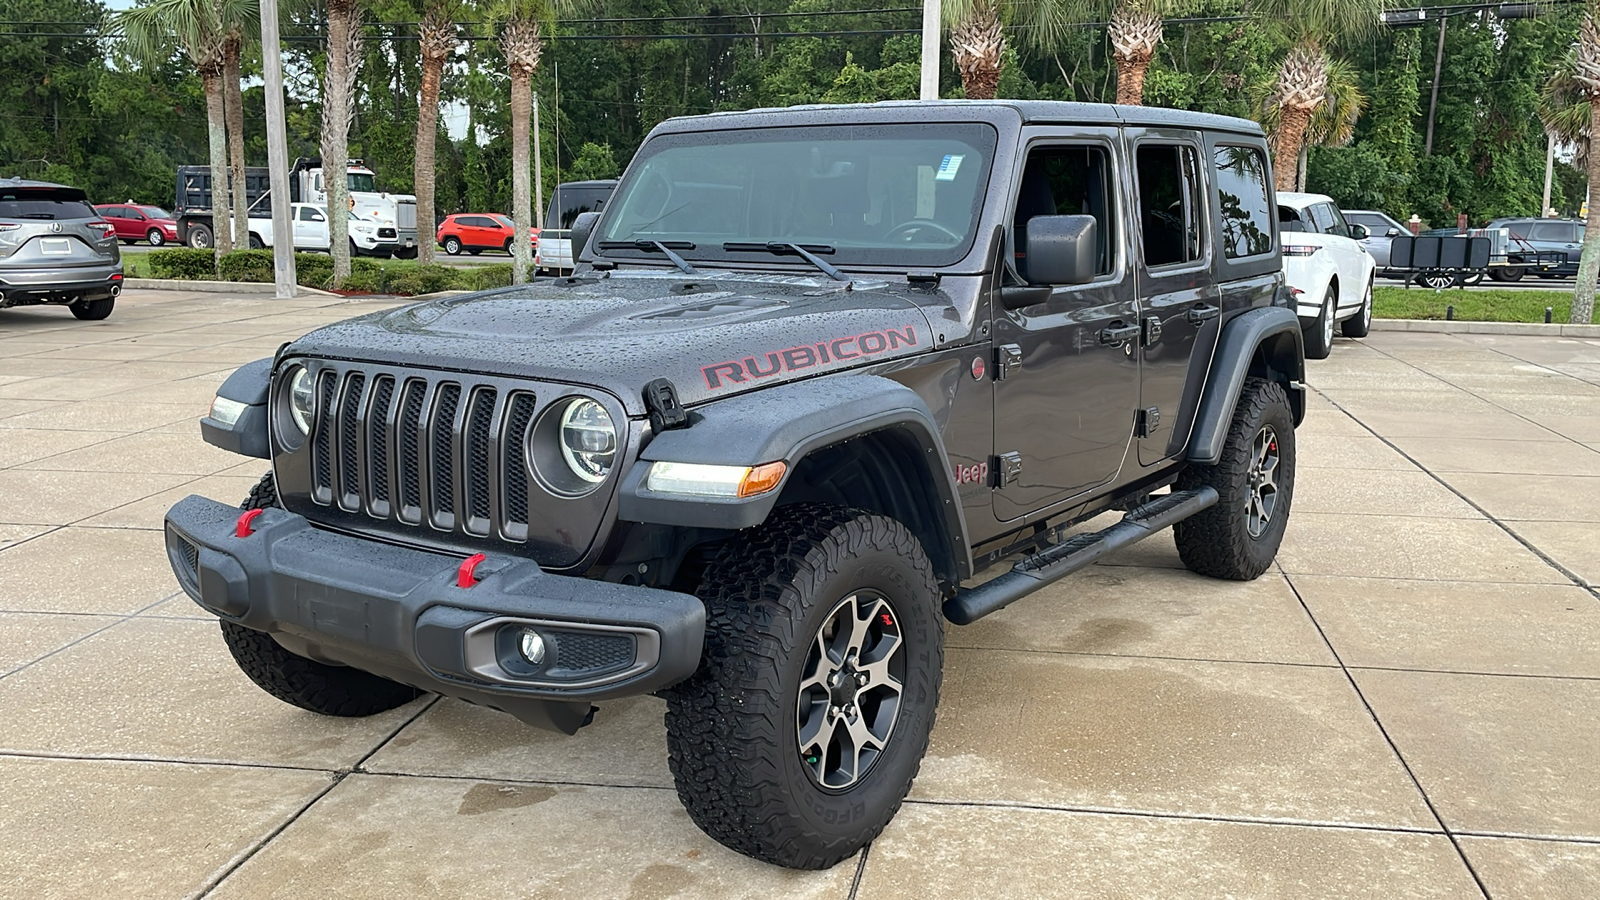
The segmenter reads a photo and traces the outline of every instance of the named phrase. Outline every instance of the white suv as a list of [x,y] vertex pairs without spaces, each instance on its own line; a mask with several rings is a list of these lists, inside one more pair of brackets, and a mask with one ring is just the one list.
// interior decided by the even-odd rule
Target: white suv
[[1305,357],[1320,360],[1330,355],[1335,321],[1341,323],[1342,333],[1348,337],[1365,337],[1369,332],[1375,262],[1359,242],[1368,236],[1365,226],[1348,224],[1338,206],[1325,194],[1277,193],[1284,274],[1296,303],[1304,334]]

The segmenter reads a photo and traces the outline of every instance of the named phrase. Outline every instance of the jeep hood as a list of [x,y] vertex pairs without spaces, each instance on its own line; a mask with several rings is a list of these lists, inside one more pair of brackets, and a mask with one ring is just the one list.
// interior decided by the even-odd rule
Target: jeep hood
[[936,336],[924,307],[940,320],[948,301],[940,292],[881,282],[834,282],[803,277],[719,272],[685,276],[649,270],[614,272],[573,279],[542,279],[525,286],[420,303],[363,316],[314,331],[294,343],[286,354],[477,373],[596,386],[622,399],[631,415],[643,415],[642,387],[655,378],[669,378],[685,406],[793,380],[933,350]]

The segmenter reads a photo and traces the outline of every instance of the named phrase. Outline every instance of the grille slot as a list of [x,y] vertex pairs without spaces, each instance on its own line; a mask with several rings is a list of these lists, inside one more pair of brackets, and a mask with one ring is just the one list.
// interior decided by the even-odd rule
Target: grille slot
[[453,436],[461,392],[459,384],[446,383],[440,392],[437,406],[432,417],[430,442],[431,459],[432,521],[436,526],[446,530],[453,528],[456,519],[455,460]]
[[331,362],[316,372],[315,393],[318,404],[308,447],[312,502],[350,514],[391,523],[520,544],[530,541],[530,492],[535,491],[525,456],[525,439],[538,411],[536,394],[501,382],[464,380],[459,376],[378,371]]
[[359,511],[361,507],[361,440],[360,413],[366,378],[362,373],[351,373],[346,379],[343,398],[340,405],[338,437],[340,452],[339,478],[341,507],[351,511]]

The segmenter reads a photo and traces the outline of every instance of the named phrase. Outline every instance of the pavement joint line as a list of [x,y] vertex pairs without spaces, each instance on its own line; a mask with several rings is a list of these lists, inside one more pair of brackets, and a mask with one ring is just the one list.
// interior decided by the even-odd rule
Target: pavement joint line
[[1407,453],[1388,438],[1381,435],[1375,430],[1324,393],[1318,390],[1337,410],[1347,416],[1416,466],[1460,499],[1468,504],[1487,520],[1499,528],[1536,556],[1576,585],[1590,593],[1595,599],[1600,600],[1600,588],[1590,583],[1584,578],[1559,562],[1512,529],[1504,520],[1492,514],[1488,510]]
[[[48,529],[39,533],[17,540],[8,543],[4,546],[0,546],[0,552],[3,552],[63,529],[67,527],[66,525],[55,525],[51,526],[35,525],[31,525],[24,523],[14,523],[27,527],[42,527]],[[1,524],[12,524],[10,523],[0,523]]]
[[1364,823],[1232,815],[1192,812],[1180,812],[1071,804],[1053,805],[1016,801],[969,801],[908,798],[904,803],[912,805],[1002,810],[1025,810],[1039,812],[1203,822],[1208,822],[1326,830],[1342,830],[1396,834],[1448,836],[1448,830],[1427,828]]
[[361,766],[399,733],[434,706],[440,699],[440,695],[434,695],[429,701],[394,728],[371,748],[363,757],[350,767],[332,772],[329,783],[252,846],[247,848],[226,864],[196,891],[188,896],[198,899],[208,896],[230,876],[266,847],[315,805],[330,793],[350,775],[361,771]]
[[1574,836],[1550,834],[1537,834],[1480,830],[1462,830],[1455,833],[1460,836],[1467,837],[1524,840],[1529,841],[1559,843],[1568,843],[1586,845],[1600,845],[1600,836],[1587,835],[1583,836]]
[[1348,683],[1367,712],[1373,723],[1418,792],[1420,797],[1457,853],[1461,861],[1486,900],[1491,896],[1487,887],[1465,852],[1456,836],[1452,834],[1437,807],[1397,744],[1386,728],[1331,640],[1324,630],[1293,580],[1285,573],[1285,578],[1305,612],[1335,658]]
[[1097,653],[1082,651],[1061,650],[1050,648],[1008,647],[953,644],[946,641],[945,648],[966,651],[1029,653],[1101,659],[1137,659],[1173,662],[1192,662],[1212,664],[1233,664],[1294,667],[1314,669],[1337,669],[1336,665],[1329,663],[1314,663],[1267,660],[1232,659],[1206,657],[1194,657],[1130,653]]
[[668,792],[676,792],[675,786],[648,784],[620,784],[607,782],[570,780],[558,781],[534,778],[521,778],[493,775],[460,775],[420,772],[388,771],[364,769],[353,773],[366,777],[405,779],[416,778],[463,782],[479,782],[512,785],[531,785],[557,787],[576,787],[621,790],[646,790]]
[[846,900],[857,900],[860,887],[864,876],[865,870],[872,847],[872,842],[868,842],[862,849]]
[[1393,672],[1413,674],[1446,675],[1470,677],[1539,679],[1561,681],[1600,681],[1600,676],[1561,675],[1536,673],[1483,672],[1460,670],[1421,668],[1410,668],[1391,666],[1373,666],[1351,665],[1346,668],[1358,671]]
[[89,639],[136,618],[142,613],[172,599],[182,591],[162,597],[154,602],[140,608],[131,613],[120,615],[113,613],[104,615],[115,616],[116,620],[81,636],[76,639],[41,656],[8,671],[0,672],[0,681],[20,673],[41,662],[65,651]]
[[190,767],[196,766],[318,773],[332,776],[340,773],[340,769],[317,766],[300,766],[288,764],[206,759],[179,759],[131,754],[119,754],[105,755],[0,748],[0,759],[11,758],[85,762],[108,762]]

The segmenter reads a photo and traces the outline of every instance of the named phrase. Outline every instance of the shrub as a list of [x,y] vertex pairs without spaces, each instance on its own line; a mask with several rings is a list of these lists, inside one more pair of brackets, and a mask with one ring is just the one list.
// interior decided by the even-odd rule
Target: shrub
[[221,259],[218,268],[222,279],[226,281],[243,282],[273,282],[275,278],[273,252],[269,250],[236,250],[224,255]]
[[463,281],[469,283],[463,284],[463,289],[478,290],[486,290],[511,286],[513,269],[512,264],[495,264],[481,267],[474,270],[461,270],[460,274],[464,276]]
[[198,280],[208,280],[216,278],[216,265],[212,251],[187,248],[174,248],[152,251],[149,255],[151,275],[156,278]]
[[381,293],[384,289],[384,278],[381,269],[376,267],[365,269],[361,267],[353,266],[351,275],[345,278],[337,287],[341,290],[359,293]]
[[326,289],[331,286],[333,267],[331,255],[300,252],[295,254],[297,279],[298,285],[320,289]]
[[454,289],[472,289],[462,287],[461,275],[468,274],[443,265],[417,265],[419,266],[390,267],[388,271],[387,289],[393,293],[413,296]]

